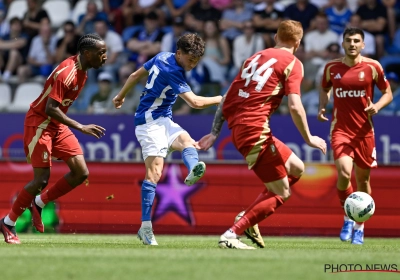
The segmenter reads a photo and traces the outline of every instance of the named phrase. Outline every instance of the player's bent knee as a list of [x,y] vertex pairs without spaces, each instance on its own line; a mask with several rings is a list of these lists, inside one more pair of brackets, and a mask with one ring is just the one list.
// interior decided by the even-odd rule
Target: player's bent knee
[[39,189],[44,189],[48,184],[48,179],[44,179],[40,178],[42,179],[35,179],[33,182],[35,187]]

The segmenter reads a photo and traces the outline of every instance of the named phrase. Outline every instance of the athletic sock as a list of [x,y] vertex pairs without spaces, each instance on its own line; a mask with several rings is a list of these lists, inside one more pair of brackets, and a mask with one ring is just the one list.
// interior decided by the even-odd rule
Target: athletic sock
[[198,162],[198,154],[196,149],[192,147],[188,147],[188,148],[183,149],[182,154],[182,158],[184,163],[187,168],[189,173],[191,172],[191,171]]
[[16,199],[13,204],[12,208],[8,215],[9,219],[10,220],[15,223],[17,220],[22,214],[31,204],[34,198],[34,196],[29,193],[24,189],[22,189],[19,193]]
[[155,196],[156,184],[150,182],[146,180],[144,180],[142,184],[141,191],[142,203],[141,201],[142,213],[142,221],[151,221],[151,211]]
[[237,238],[237,234],[235,234],[233,230],[231,228],[227,230],[223,235],[227,238]]
[[276,209],[282,205],[284,201],[281,197],[272,192],[269,192],[261,198],[259,197],[246,211],[242,218],[236,223],[231,227],[232,231],[238,235],[242,235],[245,230],[251,226],[257,224],[266,218],[274,213]]
[[152,227],[152,222],[150,221],[142,221],[141,227],[153,228]]
[[74,189],[74,187],[70,185],[67,181],[63,175],[54,185],[53,185],[46,191],[41,194],[40,198],[45,206],[48,202],[53,201],[62,196],[66,194]]
[[341,205],[343,208],[345,201],[350,194],[353,193],[353,189],[351,183],[348,188],[345,190],[341,190],[337,189],[337,192],[340,202]]
[[354,230],[364,230],[364,223],[362,223],[356,222],[354,226]]

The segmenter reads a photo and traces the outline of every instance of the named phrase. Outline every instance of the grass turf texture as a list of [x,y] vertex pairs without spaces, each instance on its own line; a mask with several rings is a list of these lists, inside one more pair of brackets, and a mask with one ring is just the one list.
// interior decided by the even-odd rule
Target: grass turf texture
[[[23,280],[31,280],[48,279],[52,280],[77,279],[91,280],[136,279],[188,279],[192,280],[227,279],[253,280],[270,279],[359,279],[400,279],[400,273],[365,272],[332,274],[324,272],[325,264],[362,264],[395,264],[400,271],[400,239],[381,239],[367,238],[363,247],[340,242],[338,238],[264,238],[267,248],[254,250],[225,250],[217,248],[218,236],[171,236],[155,235],[160,246],[156,247],[144,246],[137,240],[135,235],[60,235],[56,234],[38,235],[19,234],[22,245],[11,245],[0,242],[0,279]],[[247,244],[251,244],[248,240],[243,239]]]

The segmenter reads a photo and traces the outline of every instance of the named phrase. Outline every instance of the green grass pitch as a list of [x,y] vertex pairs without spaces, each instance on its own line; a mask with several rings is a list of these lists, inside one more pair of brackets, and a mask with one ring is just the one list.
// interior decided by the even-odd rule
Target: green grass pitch
[[[393,264],[400,270],[400,239],[385,239],[367,238],[363,247],[340,242],[338,238],[314,238],[264,237],[266,248],[254,250],[225,250],[217,248],[218,236],[170,236],[156,235],[159,246],[152,247],[141,245],[134,235],[95,235],[21,234],[20,238],[23,244],[19,245],[0,244],[0,279],[9,280],[72,280],[105,280],[140,279],[147,280],[177,279],[200,280],[219,279],[226,280],[256,280],[305,279],[309,280],[330,279],[377,279],[381,280],[400,279],[400,273],[366,272],[338,273],[334,274],[323,271],[326,264],[338,265],[343,264]],[[243,239],[247,244],[251,244],[248,240]]]

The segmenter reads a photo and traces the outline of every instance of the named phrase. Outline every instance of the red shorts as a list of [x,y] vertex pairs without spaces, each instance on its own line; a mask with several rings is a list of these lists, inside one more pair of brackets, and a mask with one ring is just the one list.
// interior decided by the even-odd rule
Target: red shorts
[[245,158],[248,164],[249,168],[253,170],[258,177],[265,183],[272,182],[284,178],[287,174],[285,163],[293,152],[288,147],[278,139],[274,137],[269,133],[261,137],[263,128],[256,128],[239,125],[232,127],[232,137],[234,145]]
[[52,157],[66,161],[72,156],[83,155],[82,150],[76,137],[67,126],[63,125],[57,130],[49,130],[31,126],[24,126],[24,148],[28,163],[31,163],[33,167],[37,168],[48,167],[52,166],[51,159]]
[[344,156],[348,156],[352,158],[355,164],[359,167],[363,169],[368,169],[377,167],[375,141],[374,137],[370,137],[360,138],[362,137],[353,138],[340,134],[333,134],[331,141],[331,146],[333,151],[334,161]]

